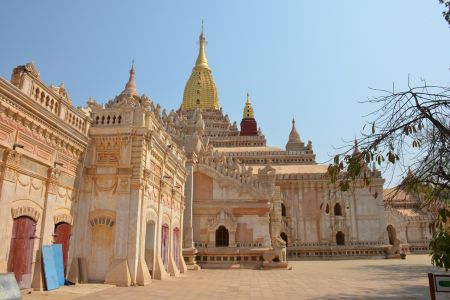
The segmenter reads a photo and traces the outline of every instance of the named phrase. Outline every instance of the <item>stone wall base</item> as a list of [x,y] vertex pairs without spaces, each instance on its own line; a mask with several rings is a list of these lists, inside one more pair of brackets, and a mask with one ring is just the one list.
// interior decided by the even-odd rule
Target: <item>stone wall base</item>
[[156,255],[155,268],[153,275],[153,279],[163,280],[169,278],[170,275],[169,274],[165,269],[162,259],[159,255]]
[[172,256],[170,254],[169,259],[168,272],[169,272],[171,276],[175,276],[176,277],[180,276],[180,272],[177,265],[174,260]]
[[152,281],[148,267],[145,261],[145,258],[140,258],[138,262],[136,278],[136,285],[139,285],[144,286],[150,284]]
[[185,262],[182,256],[180,256],[178,264],[180,273],[187,273],[187,269],[188,270]]
[[288,269],[289,266],[287,262],[264,262],[262,266],[262,267],[264,270],[279,269]]
[[75,284],[82,283],[88,283],[87,269],[86,260],[83,258],[78,258],[76,257],[72,259],[69,269],[68,273],[66,275],[66,279],[71,282]]
[[196,248],[184,248],[183,250],[183,254],[184,260],[187,270],[199,270],[201,269],[199,265],[197,264],[196,259],[197,252],[198,252]]
[[123,260],[115,260],[112,265],[109,272],[106,275],[105,279],[105,283],[109,284],[113,284],[117,286],[130,286],[131,284],[131,277],[128,264],[126,259],[121,259]]

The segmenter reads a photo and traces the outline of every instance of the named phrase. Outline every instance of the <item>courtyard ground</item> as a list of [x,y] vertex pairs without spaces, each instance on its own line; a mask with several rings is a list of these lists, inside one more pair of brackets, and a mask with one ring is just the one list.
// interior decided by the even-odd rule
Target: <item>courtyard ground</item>
[[[375,299],[429,299],[427,272],[437,272],[430,262],[430,257],[426,255],[410,255],[404,260],[351,260],[329,261],[291,261],[292,270],[276,270],[266,271],[242,269],[238,270],[208,270],[192,271],[179,277],[163,281],[153,281],[150,285],[143,287],[130,287],[126,288],[97,284],[91,284],[72,286],[66,286],[58,290],[47,292],[38,292],[24,293],[23,299],[44,299],[48,300],[65,299],[93,300],[112,299],[197,299],[228,299],[232,300],[243,299]],[[437,299],[450,299],[450,294],[439,294]]]

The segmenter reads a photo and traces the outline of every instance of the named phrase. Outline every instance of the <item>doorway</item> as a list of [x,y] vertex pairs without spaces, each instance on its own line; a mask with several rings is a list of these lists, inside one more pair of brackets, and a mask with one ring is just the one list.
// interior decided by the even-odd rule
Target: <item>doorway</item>
[[229,233],[225,226],[219,226],[217,230],[216,231],[215,238],[215,243],[216,247],[228,247],[229,245]]
[[61,222],[55,225],[54,236],[54,244],[62,244],[63,263],[64,267],[64,274],[66,274],[68,257],[69,244],[71,233],[71,225],[67,223],[63,222]]
[[161,257],[163,261],[164,266],[166,271],[168,270],[168,266],[169,248],[169,226],[165,224],[162,226],[161,245]]
[[173,257],[175,261],[176,266],[179,267],[180,251],[180,232],[179,228],[175,228],[173,231]]
[[13,230],[11,240],[7,271],[14,273],[18,284],[21,289],[31,287],[32,271],[32,264],[35,234],[36,230],[36,222],[32,219],[25,216],[14,219],[13,224]]
[[345,245],[345,236],[343,232],[342,231],[338,231],[340,232],[337,232],[336,237],[336,244],[339,245]]

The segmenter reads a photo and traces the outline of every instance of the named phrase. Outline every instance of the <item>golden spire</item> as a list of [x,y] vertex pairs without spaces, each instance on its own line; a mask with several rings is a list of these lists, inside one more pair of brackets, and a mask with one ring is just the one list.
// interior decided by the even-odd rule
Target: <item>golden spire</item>
[[244,119],[249,118],[254,118],[254,111],[252,105],[250,101],[250,96],[248,92],[247,93],[247,98],[245,106],[243,112],[243,117]]
[[205,52],[205,44],[206,40],[204,36],[203,27],[203,19],[202,21],[202,29],[201,33],[199,37],[199,43],[200,47],[199,48],[199,52],[198,57],[196,61],[195,68],[204,68],[209,69],[208,62]]
[[199,39],[199,44],[200,44],[198,57],[190,77],[187,82],[185,87],[181,109],[185,110],[194,109],[212,109],[216,110],[219,109],[219,104],[217,91],[205,53],[205,38],[203,30],[203,21],[202,24],[202,30]]
[[126,85],[124,90],[121,94],[131,95],[135,96],[139,96],[139,94],[138,94],[134,80],[135,79],[134,60],[132,62],[131,70],[130,68],[129,75],[130,73],[129,79]]

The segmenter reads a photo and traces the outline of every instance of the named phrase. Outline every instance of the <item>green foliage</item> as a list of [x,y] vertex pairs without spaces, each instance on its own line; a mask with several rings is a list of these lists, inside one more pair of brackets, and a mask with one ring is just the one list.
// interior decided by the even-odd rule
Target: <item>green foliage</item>
[[446,7],[446,10],[443,11],[442,14],[444,18],[450,26],[450,1],[448,0],[440,0],[438,1]]
[[450,238],[448,226],[450,215],[450,210],[444,208],[439,211],[437,220],[435,221],[436,230],[433,234],[432,240],[430,241],[431,259],[432,264],[440,268],[445,268],[446,272],[450,267]]
[[[349,143],[343,152],[335,156],[328,168],[328,175],[332,183],[337,185],[341,191],[347,191],[357,185],[368,186],[370,191],[371,179],[381,174],[371,166],[379,166],[385,170],[399,168],[406,175],[397,187],[397,191],[401,191],[417,196],[421,199],[422,205],[427,207],[428,212],[434,213],[441,212],[436,217],[435,230],[430,244],[432,263],[436,266],[448,270],[450,265],[450,212],[448,208],[450,203],[450,122],[450,87],[430,86],[426,85],[410,88],[402,92],[378,90],[382,95],[371,98],[366,102],[378,105],[378,109],[369,115],[375,119],[370,120],[364,127],[360,138],[356,139],[353,148]],[[450,9],[450,0],[444,3]],[[385,205],[389,205],[389,199],[385,199]],[[372,195],[377,198],[377,192]]]

